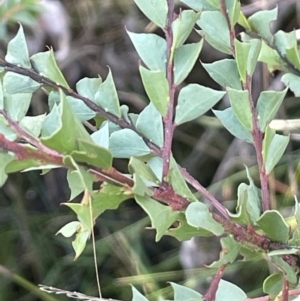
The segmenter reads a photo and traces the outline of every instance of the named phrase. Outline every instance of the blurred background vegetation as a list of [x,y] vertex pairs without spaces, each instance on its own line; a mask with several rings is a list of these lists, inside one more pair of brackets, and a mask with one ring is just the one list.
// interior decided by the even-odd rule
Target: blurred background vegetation
[[[148,21],[138,9],[132,0],[66,0],[62,1],[2,0],[0,4],[0,56],[4,57],[7,43],[17,31],[19,21],[25,26],[30,54],[46,50],[50,45],[54,48],[62,71],[73,89],[78,80],[84,77],[106,77],[109,65],[112,71],[121,103],[127,104],[132,112],[139,113],[148,102],[138,73],[139,59],[128,38],[126,29],[137,32],[154,32],[162,36],[161,31]],[[0,301],[15,300],[21,301],[50,300],[68,300],[63,296],[56,296],[41,293],[35,285],[43,284],[97,296],[97,291],[91,243],[75,263],[70,239],[54,235],[62,226],[76,218],[71,210],[59,205],[69,199],[69,191],[65,176],[66,170],[54,170],[44,175],[35,171],[10,175],[6,185],[0,189]],[[127,300],[131,298],[131,283],[153,300],[159,295],[172,299],[171,290],[167,282],[171,281],[197,287],[201,283],[210,279],[216,271],[202,267],[204,263],[210,263],[207,254],[219,252],[219,243],[215,240],[199,240],[199,248],[189,250],[188,243],[180,251],[181,243],[170,237],[164,237],[156,244],[154,231],[145,229],[150,223],[144,212],[131,200],[123,203],[117,210],[105,212],[97,221],[95,228],[98,263],[103,297]],[[231,209],[235,207],[236,189],[240,182],[247,181],[243,163],[248,166],[258,185],[258,178],[253,150],[250,145],[233,138],[209,112],[194,122],[180,126],[175,132],[173,151],[175,159]],[[287,153],[280,162],[270,178],[272,206],[277,209],[293,206],[293,195],[299,193],[299,145],[300,135],[298,130],[290,133],[292,139]],[[272,24],[272,31],[282,30],[289,31],[300,27],[300,1],[254,1],[242,1],[244,14],[248,15],[262,9],[274,8],[278,4],[279,14],[278,21]],[[228,269],[232,281],[239,284],[251,297],[261,294],[261,284],[268,273],[267,263],[250,264],[246,262],[238,262]],[[282,89],[279,73],[269,74],[264,66],[258,66],[253,87],[256,97],[262,89]],[[280,110],[278,119],[299,118],[300,112],[299,100],[290,94]],[[199,83],[216,89],[220,88],[208,77],[198,61],[196,66],[184,84]],[[34,97],[29,114],[41,114],[47,111],[47,98],[39,91]],[[206,44],[200,55],[200,60],[208,63],[225,57]],[[126,173],[126,160],[115,160],[115,166]],[[198,41],[200,37],[193,32],[187,42]],[[222,109],[228,106],[226,98],[216,107]],[[176,10],[187,8],[177,0]],[[192,269],[184,271],[183,266]]]

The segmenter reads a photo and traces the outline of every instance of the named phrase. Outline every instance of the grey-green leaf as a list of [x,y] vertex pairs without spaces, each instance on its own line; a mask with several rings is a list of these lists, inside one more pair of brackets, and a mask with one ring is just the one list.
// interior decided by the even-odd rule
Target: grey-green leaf
[[10,63],[26,68],[31,68],[31,66],[29,58],[28,50],[26,42],[22,25],[20,23],[20,26],[17,34],[8,44],[7,49],[7,53],[5,57],[5,60]]
[[299,97],[300,95],[300,77],[294,74],[290,73],[287,73],[283,75],[281,79],[284,84],[289,87],[292,92],[293,92],[296,97]]
[[238,69],[240,77],[243,83],[247,82],[246,81],[247,73],[247,63],[251,45],[249,44],[251,43],[243,42],[238,41],[240,40],[235,39],[235,43],[236,59]]
[[109,149],[115,158],[129,158],[132,156],[142,156],[150,153],[150,149],[139,135],[133,131],[129,129],[122,129],[111,134],[109,141]]
[[198,31],[200,34],[205,36],[205,40],[212,46],[216,49],[220,51],[228,54],[232,54],[230,44],[230,34],[229,30],[228,25],[225,18],[220,11],[205,11],[201,13],[200,19],[196,23],[201,27],[202,31]]
[[282,216],[278,211],[272,210],[268,210],[270,211],[265,211],[258,221],[257,222],[268,238],[275,241],[286,243],[289,238],[289,227]]
[[164,28],[166,24],[167,18],[168,7],[167,2],[166,0],[147,0],[149,1],[141,0],[134,0],[134,1],[140,9],[153,23],[162,28]]
[[121,118],[121,113],[119,101],[116,89],[112,75],[110,68],[106,79],[100,86],[96,94],[94,99],[96,103],[102,107],[106,111],[112,113],[117,116]]
[[241,82],[237,67],[236,61],[232,59],[224,59],[211,63],[202,63],[202,65],[208,73],[213,80],[215,81],[224,88],[229,87],[237,90],[241,90],[242,88]]
[[289,137],[276,134],[275,135],[271,141],[269,146],[268,149],[267,154],[264,154],[266,174],[271,174],[270,173],[281,158],[287,146],[289,141]]
[[172,282],[170,282],[173,288],[174,292],[174,301],[203,301],[203,296],[199,293],[196,291],[192,289]]
[[133,44],[141,59],[146,65],[150,70],[158,70],[166,72],[166,55],[167,47],[166,42],[164,39],[157,35],[149,33],[147,34],[139,33],[135,33],[128,31],[127,32]]
[[190,84],[185,87],[180,91],[178,99],[178,103],[176,109],[175,124],[178,125],[197,118],[206,112],[210,109],[224,96],[225,92],[221,91],[217,91],[197,84]]
[[187,208],[186,212],[186,216],[188,224],[194,227],[198,228],[202,228],[207,230],[213,233],[218,236],[219,235],[223,234],[224,230],[222,226],[214,220],[206,205],[202,203],[198,202],[192,202]]
[[216,10],[216,7],[212,5],[205,0],[181,0],[181,2],[182,2],[196,11],[200,11],[205,10],[205,11],[212,10]]
[[250,143],[254,142],[253,141],[253,138],[251,134],[239,121],[235,115],[232,108],[231,107],[222,111],[214,110],[213,111],[216,116],[222,123],[225,128],[233,135],[238,138],[246,141]]
[[161,115],[152,103],[151,103],[140,113],[136,123],[136,127],[139,132],[156,144],[161,147],[163,146],[163,128],[162,117]]
[[264,132],[267,125],[275,116],[286,94],[287,90],[287,87],[285,90],[281,91],[265,91],[261,92],[257,103],[257,107],[259,122],[259,126],[261,131]]
[[159,70],[153,71],[147,69],[140,65],[140,72],[145,90],[150,100],[163,117],[166,115],[169,101],[169,88],[167,80],[164,72]]
[[272,10],[267,10],[259,11],[251,16],[248,20],[252,30],[259,34],[262,37],[268,41],[268,43],[272,43],[273,38],[272,34],[270,30],[270,22],[276,20],[277,16],[278,9],[277,7]]
[[243,290],[242,290],[237,286],[229,282],[225,281],[221,279],[218,286],[218,289],[217,289],[215,301],[242,301],[246,300],[247,296]]
[[32,93],[36,91],[41,85],[37,82],[30,78],[30,77],[19,74],[12,72],[6,72],[3,78],[3,85],[4,91],[10,94],[25,93]]
[[16,121],[20,121],[26,114],[29,108],[31,100],[32,94],[30,93],[20,93],[16,94],[12,94],[14,95],[6,94],[4,97],[4,108],[12,119]]
[[174,61],[174,75],[175,79],[174,81],[176,85],[179,85],[188,75],[192,69],[195,63],[198,58],[203,45],[203,38],[200,42],[196,43],[182,45],[175,50]]
[[249,91],[247,90],[241,91],[228,88],[227,92],[232,106],[233,111],[235,115],[239,121],[247,130],[251,131],[253,126],[252,123],[252,116],[250,104],[249,99]]
[[132,301],[150,301],[145,297],[137,290],[132,286],[132,292],[133,296]]
[[[95,96],[100,87],[102,83],[102,79],[100,77],[96,78],[89,78],[85,77],[76,83],[76,88],[78,93],[82,96],[89,98],[89,99],[94,101],[95,100]],[[109,73],[110,75],[110,71],[109,69]]]
[[195,12],[191,10],[184,10],[179,14],[178,18],[175,19],[172,24],[173,34],[173,47],[177,48],[181,46],[186,40],[190,34],[200,14]]

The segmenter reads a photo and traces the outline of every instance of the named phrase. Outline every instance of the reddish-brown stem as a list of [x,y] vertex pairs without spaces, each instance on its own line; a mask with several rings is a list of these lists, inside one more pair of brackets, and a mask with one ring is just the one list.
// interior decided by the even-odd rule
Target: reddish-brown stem
[[132,130],[138,133],[142,137],[145,142],[155,155],[161,156],[161,151],[160,147],[151,141],[140,133],[136,131],[136,128],[129,122],[128,122],[123,118],[115,115],[107,111],[88,98],[84,97],[85,96],[80,95],[71,89],[65,87],[55,82],[48,78],[41,75],[33,69],[28,69],[9,63],[4,60],[0,58],[0,66],[5,68],[6,71],[10,71],[22,75],[26,76],[41,84],[52,88],[55,90],[61,89],[66,95],[71,96],[82,101],[88,107],[99,115],[109,120],[118,125],[122,128],[127,128]]
[[43,165],[48,164],[52,164],[60,166],[64,166],[63,161],[63,156],[55,152],[51,152],[47,153],[38,149],[34,149],[9,140],[5,138],[4,134],[0,134],[0,149],[2,149],[8,151],[13,152],[18,160],[30,159],[34,159],[40,161],[42,166]]
[[235,34],[235,30],[233,26],[231,24],[230,18],[228,12],[228,10],[226,6],[225,0],[220,0],[220,4],[221,12],[225,18],[228,26],[230,37],[230,48],[233,56],[235,56],[235,48],[234,44]]
[[283,281],[282,294],[282,301],[288,301],[289,297],[289,281],[284,277]]
[[41,151],[45,152],[49,155],[57,156],[61,156],[60,153],[54,150],[49,148],[46,146],[39,140],[27,132],[15,121],[10,118],[6,111],[2,110],[0,110],[0,114],[2,114],[7,121],[10,128],[15,131],[19,138],[21,138],[25,140],[29,143],[36,147]]
[[180,167],[180,169],[181,173],[187,182],[204,195],[213,205],[221,214],[224,218],[229,219],[230,219],[226,208],[204,187],[195,179],[183,168]]
[[243,89],[248,90],[248,96],[251,109],[252,117],[252,125],[253,123],[252,135],[254,143],[258,165],[259,170],[261,187],[262,191],[262,203],[263,211],[269,210],[270,207],[269,198],[268,177],[264,165],[262,152],[263,148],[263,139],[264,135],[262,131],[260,130],[259,125],[256,107],[252,95],[252,87],[251,83],[252,79],[248,74],[246,78],[246,82]]
[[224,273],[226,266],[227,265],[222,265],[218,270],[213,280],[212,281],[208,290],[204,297],[205,301],[211,301],[215,300],[215,298],[219,283]]
[[174,19],[174,0],[168,0],[168,5],[167,24],[165,30],[166,39],[167,47],[167,65],[166,70],[167,78],[169,89],[169,96],[168,107],[166,117],[165,115],[163,119],[164,125],[164,143],[162,156],[163,162],[163,177],[164,181],[169,171],[170,163],[171,151],[173,136],[174,129],[173,120],[174,113],[175,91],[174,78],[173,61],[172,48],[173,42],[173,38],[172,23]]

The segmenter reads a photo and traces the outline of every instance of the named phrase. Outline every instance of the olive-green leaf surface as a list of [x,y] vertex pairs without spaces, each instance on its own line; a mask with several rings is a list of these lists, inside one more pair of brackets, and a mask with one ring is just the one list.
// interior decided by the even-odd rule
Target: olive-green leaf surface
[[41,114],[43,115],[30,116],[26,116],[22,118],[19,124],[25,131],[29,133],[35,137],[39,137],[41,130],[42,124],[46,116],[46,114]]
[[190,84],[185,87],[181,89],[179,95],[178,99],[178,103],[176,107],[175,124],[178,125],[192,120],[202,115],[210,109],[224,96],[225,92],[221,91],[217,91],[210,88],[196,84]]
[[146,1],[142,0],[134,0],[134,1],[140,9],[153,23],[162,28],[166,27],[168,9],[167,0],[150,0]]
[[241,4],[239,0],[225,0],[226,8],[228,9],[228,13],[230,20],[231,27],[233,27],[238,21],[240,14],[240,12]]
[[49,147],[65,154],[69,154],[75,150],[79,150],[78,145],[78,139],[88,142],[93,143],[93,141],[79,119],[74,113],[63,92],[60,89],[60,101],[59,105],[55,105],[51,111],[46,117],[43,123],[41,132],[42,134],[41,140],[45,145]]
[[287,90],[287,87],[285,90],[281,91],[265,91],[261,92],[257,102],[257,110],[258,114],[259,126],[261,131],[264,132],[266,127],[275,116],[278,111],[281,104],[286,94]]
[[121,117],[121,114],[119,100],[114,82],[111,71],[109,68],[109,72],[104,82],[99,86],[98,90],[95,95],[94,98],[95,103],[102,107],[106,112],[110,112],[119,117]]
[[10,63],[26,68],[31,68],[31,65],[29,59],[29,55],[27,46],[26,42],[22,25],[20,23],[20,26],[16,36],[8,43],[7,49],[7,53],[5,57],[5,60]]
[[249,199],[248,194],[247,186],[245,183],[241,183],[238,187],[238,192],[237,190],[238,197],[236,209],[236,213],[232,213],[228,212],[232,220],[238,223],[246,225],[250,225],[251,223],[251,219],[250,215],[248,211],[247,204]]
[[159,241],[162,237],[177,219],[180,213],[180,212],[172,210],[170,206],[163,205],[147,196],[135,195],[135,199],[137,203],[141,206],[146,213],[147,213],[151,220],[152,227],[156,229],[156,236],[154,240]]
[[166,54],[167,48],[166,41],[158,35],[147,33],[149,34],[139,33],[139,34],[127,31],[128,34],[133,44],[141,59],[149,69],[155,71],[159,70],[165,73],[166,71]]
[[282,290],[283,280],[283,275],[279,273],[275,273],[270,275],[264,280],[263,285],[263,289],[264,293],[268,294],[272,298],[276,297],[281,291]]
[[11,72],[6,72],[3,78],[3,87],[6,92],[6,93],[10,94],[25,93],[32,93],[39,89],[41,85],[40,84],[29,77],[15,73]]
[[252,115],[249,98],[249,91],[247,90],[236,90],[229,88],[228,87],[227,91],[233,111],[236,117],[243,126],[249,131],[251,131],[253,127],[252,120]]
[[289,141],[289,137],[288,136],[284,136],[274,133],[276,132],[268,127],[265,133],[265,134],[263,142],[263,158],[267,174],[269,174],[281,158],[287,146]]
[[107,183],[105,182],[98,191],[94,191],[92,194],[92,207],[93,217],[96,218],[106,210],[112,210],[117,209],[120,204],[124,201],[128,199],[133,197],[133,196],[130,191],[129,192],[126,188]]
[[91,235],[91,231],[87,230],[82,227],[77,233],[75,238],[72,242],[73,249],[75,250],[75,256],[74,260],[76,260],[81,254],[85,248],[87,240],[89,239]]
[[232,59],[225,59],[217,61],[216,61],[212,63],[202,63],[202,65],[206,71],[207,71],[211,78],[224,88],[228,87],[231,88],[238,90],[242,90],[242,87],[240,78],[237,67],[236,61]]
[[290,73],[286,73],[282,76],[281,80],[286,86],[290,88],[290,89],[294,94],[297,98],[298,97],[300,96],[300,77],[294,74]]
[[133,176],[134,185],[131,188],[132,193],[139,196],[150,196],[150,198],[153,194],[153,192],[147,187],[146,182],[139,174],[140,173],[134,173]]
[[174,81],[176,85],[178,85],[184,81],[194,66],[195,63],[198,58],[203,45],[203,39],[201,39],[201,41],[197,43],[194,43],[182,45],[175,50],[174,63],[174,77],[175,77]]
[[230,35],[228,25],[225,18],[220,11],[203,11],[200,16],[200,18],[197,22],[197,26],[198,24],[202,30],[197,32],[203,36],[205,36],[205,40],[212,46],[216,49],[227,54],[231,54],[230,41]]
[[223,234],[224,230],[222,226],[214,220],[206,205],[202,203],[198,202],[193,202],[187,207],[186,212],[186,216],[188,224],[197,228],[202,228],[207,230],[213,233],[218,236],[222,234]]
[[93,182],[96,182],[96,177],[94,176],[81,166],[78,165],[71,156],[65,156],[64,161],[65,164],[69,166],[73,166],[74,169],[69,169],[67,173],[67,179],[70,190],[71,191],[70,200],[72,200],[82,192],[85,190],[92,194]]
[[69,86],[64,77],[56,62],[54,54],[52,48],[50,51],[38,53],[31,56],[30,60],[34,69],[41,75],[46,77],[50,79],[56,83],[63,86],[67,88],[69,88]]
[[218,289],[217,289],[215,301],[244,301],[247,297],[243,290],[242,290],[237,286],[231,283],[221,279],[218,286]]
[[273,72],[277,70],[282,70],[287,71],[285,65],[285,63],[280,56],[276,50],[267,45],[265,41],[262,41],[262,45],[258,61],[266,63],[268,68],[268,71],[272,73]]
[[176,192],[182,196],[188,198],[188,199],[193,201],[197,201],[197,199],[188,186],[180,170],[178,165],[173,156],[171,156],[170,164],[170,168],[169,172],[167,176],[168,181],[172,186],[175,192]]
[[74,222],[71,222],[62,227],[56,234],[61,234],[65,237],[70,237],[74,235],[81,227],[81,223],[77,221],[72,221]]
[[213,112],[227,130],[233,135],[238,138],[246,141],[250,143],[254,142],[253,141],[253,138],[251,134],[239,121],[235,115],[232,108],[231,107],[221,111],[217,110],[213,110]]
[[295,31],[287,33],[280,30],[274,35],[274,45],[281,55],[287,59],[293,66],[295,68],[299,70],[300,70],[300,60],[298,50],[298,46],[297,39]]
[[272,44],[273,36],[270,30],[270,22],[276,20],[277,18],[278,9],[277,7],[272,10],[267,10],[259,11],[254,14],[250,16],[248,20],[252,30],[257,33],[269,43]]
[[112,133],[109,140],[109,149],[115,158],[129,158],[132,156],[141,156],[149,154],[151,151],[140,136],[135,132],[129,129],[123,129]]
[[275,241],[286,243],[289,238],[289,227],[284,220],[282,216],[278,211],[272,210],[268,210],[263,213],[259,220],[257,220],[257,223],[263,231],[268,238]]
[[71,151],[71,155],[76,161],[88,164],[94,166],[107,169],[107,168],[111,167],[112,163],[112,156],[110,152],[105,148],[98,145],[97,145],[93,142],[86,141],[79,138],[77,140],[76,138],[77,150]]
[[182,212],[178,217],[178,221],[179,225],[177,227],[173,228],[169,228],[166,234],[175,238],[180,241],[188,240],[192,238],[192,237],[199,236],[206,237],[214,235],[209,231],[202,228],[198,228],[198,229],[188,224],[185,216]]
[[279,269],[279,270],[283,271],[284,274],[286,279],[292,284],[294,284],[298,283],[298,280],[296,268],[290,265],[285,261],[283,260],[281,256],[273,256],[272,255],[271,260]]
[[252,39],[249,41],[250,45],[250,49],[248,54],[247,65],[247,74],[250,76],[252,76],[255,70],[256,65],[259,57],[262,46],[262,41],[258,39]]
[[158,110],[157,110],[155,106],[152,102],[147,106],[145,107],[141,113],[140,113],[136,122],[136,126],[137,130],[151,141],[161,147],[163,146],[163,137],[164,135],[163,130],[163,126],[162,117]]
[[300,223],[300,204],[299,204],[297,196],[295,194],[294,198],[295,202],[295,217],[298,223]]
[[137,173],[144,179],[152,182],[158,184],[159,182],[158,178],[156,176],[152,170],[149,165],[147,165],[141,160],[137,158],[133,157],[132,157],[129,162],[128,167],[130,174]]
[[235,261],[239,253],[240,248],[240,244],[235,241],[231,236],[226,236],[228,237],[222,237],[220,241],[221,243],[222,249],[220,255],[220,259],[214,262],[208,267],[212,268],[220,268],[222,265],[232,263]]
[[3,153],[0,149],[0,187],[2,187],[6,181],[7,179],[6,167],[9,163],[15,159],[15,157],[13,154],[4,152]]
[[250,44],[250,43],[245,42],[241,42],[237,39],[235,39],[234,44],[235,42],[236,60],[238,69],[240,77],[243,83],[247,82],[246,81],[247,73],[247,63],[251,45]]
[[178,17],[174,20],[172,24],[173,36],[173,43],[172,47],[178,48],[179,47],[184,43],[190,34],[194,27],[196,22],[200,15],[199,13],[196,13],[192,10],[185,10],[181,11]]
[[246,166],[247,177],[249,181],[249,185],[247,185],[247,191],[248,197],[247,206],[247,210],[249,213],[252,222],[255,223],[259,218],[262,210],[261,203],[261,190],[255,186],[254,182],[251,176],[248,168]]
[[163,117],[166,115],[169,101],[169,88],[167,80],[164,72],[159,70],[153,71],[149,70],[141,65],[139,68],[144,88],[150,100]]
[[204,300],[202,295],[196,291],[192,289],[172,282],[170,282],[174,291],[174,301],[202,301]]

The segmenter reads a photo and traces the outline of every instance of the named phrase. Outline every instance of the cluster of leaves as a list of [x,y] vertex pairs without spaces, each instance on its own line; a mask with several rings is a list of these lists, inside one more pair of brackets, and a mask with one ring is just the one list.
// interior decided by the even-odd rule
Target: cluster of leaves
[[[117,208],[121,202],[133,197],[149,216],[158,241],[164,235],[170,235],[179,240],[186,240],[195,236],[228,235],[221,239],[222,251],[219,260],[210,266],[220,269],[205,296],[185,287],[173,283],[174,300],[246,300],[247,296],[239,287],[220,279],[226,266],[234,262],[239,254],[246,260],[256,260],[267,256],[278,270],[265,280],[263,291],[273,297],[281,294],[286,301],[290,289],[297,285],[298,249],[300,233],[298,227],[291,227],[278,211],[270,209],[268,177],[282,156],[289,142],[289,137],[277,133],[269,126],[285,97],[287,91],[262,91],[256,101],[252,96],[252,77],[258,61],[267,64],[269,71],[279,70],[284,72],[282,80],[296,95],[300,95],[299,84],[300,62],[295,34],[280,31],[273,35],[270,30],[270,23],[277,18],[277,9],[258,12],[247,19],[241,11],[240,1],[212,0],[187,0],[181,1],[194,9],[181,11],[179,15],[174,15],[174,1],[158,0],[153,1],[135,0],[138,6],[145,15],[165,33],[165,39],[153,33],[148,34],[127,32],[143,63],[139,69],[143,84],[150,102],[140,114],[130,113],[128,106],[120,105],[111,70],[104,81],[100,78],[83,78],[76,85],[76,92],[71,89],[57,65],[52,50],[29,56],[22,25],[15,37],[9,42],[5,59],[0,59],[1,82],[0,87],[0,184],[4,185],[8,173],[38,169],[45,173],[54,168],[67,168],[67,180],[71,191],[70,201],[82,194],[81,203],[65,203],[77,216],[77,220],[67,224],[57,232],[67,237],[76,236],[72,244],[77,258],[83,251],[92,232],[95,221],[105,210]],[[214,114],[233,135],[252,144],[255,148],[260,176],[261,188],[256,187],[248,171],[249,184],[241,183],[238,188],[236,213],[231,213],[209,193],[206,189],[177,164],[171,153],[173,133],[177,126],[195,119],[207,112],[226,95],[230,99],[230,107],[222,111],[213,110]],[[223,91],[214,90],[198,84],[190,84],[180,89],[176,99],[175,92],[191,71],[199,56],[204,39],[213,47],[231,57],[209,64],[202,64],[213,80],[223,87]],[[49,113],[37,116],[27,116],[32,94],[42,87],[48,95]],[[211,213],[205,204],[197,200],[187,184],[188,183],[210,200],[219,213]],[[123,174],[112,166],[113,158],[129,159],[128,168],[129,174]],[[201,27],[197,31],[203,38],[197,43],[185,43],[195,26]],[[296,226],[300,220],[298,202],[295,196],[295,211],[288,221]],[[238,22],[245,30],[241,39],[236,39],[235,26]],[[139,293],[133,289],[133,300],[148,300]]]

